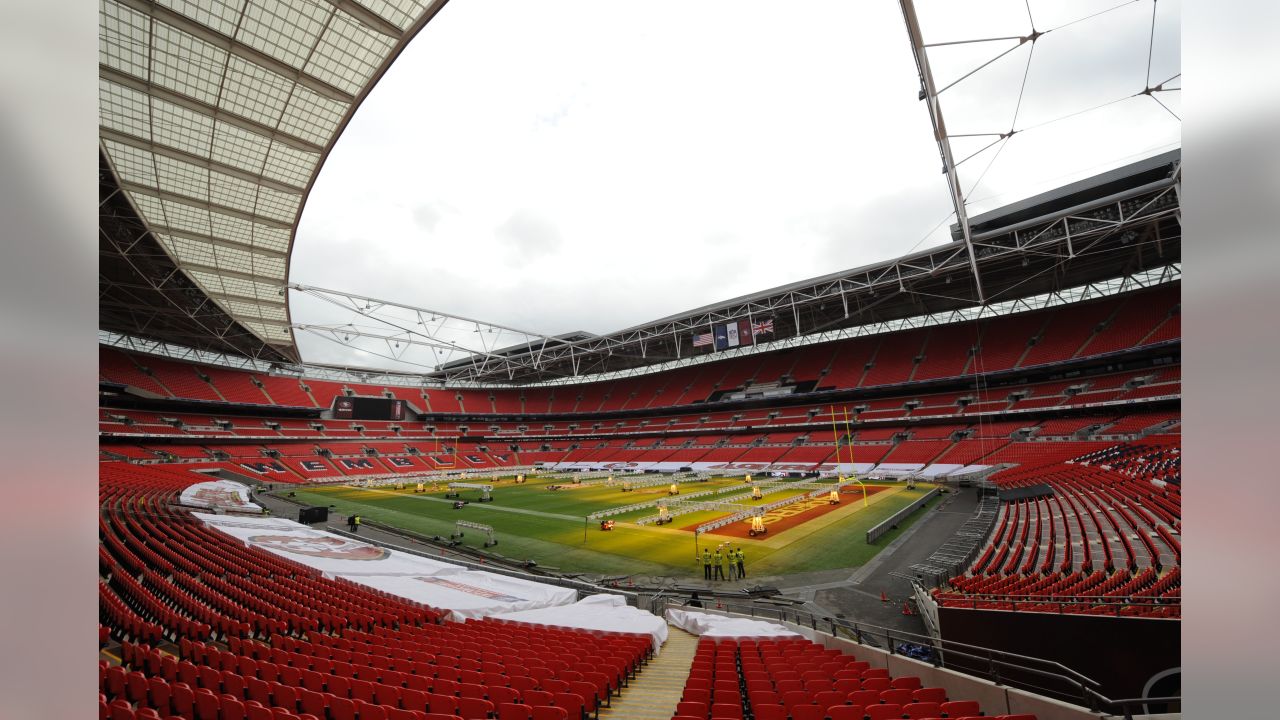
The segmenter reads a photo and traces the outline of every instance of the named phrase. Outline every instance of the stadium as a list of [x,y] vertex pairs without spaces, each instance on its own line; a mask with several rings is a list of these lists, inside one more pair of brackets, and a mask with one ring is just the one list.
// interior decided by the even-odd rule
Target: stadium
[[[424,0],[287,0],[243,3],[102,0],[99,17],[99,718],[211,720],[858,720],[972,718],[1039,720],[1181,715],[1181,150],[1166,148],[971,214],[942,94],[914,2],[903,0],[901,29],[919,70],[921,110],[933,128],[953,213],[945,241],[884,260],[750,293],[607,333],[540,334],[435,308],[299,283],[290,275],[304,206],[327,158],[364,99],[447,3]],[[350,362],[308,361],[303,337],[336,345]],[[1149,77],[1147,102],[1181,87]],[[333,308],[328,318],[300,320],[314,306]],[[1032,47],[1049,30],[1017,39]]]

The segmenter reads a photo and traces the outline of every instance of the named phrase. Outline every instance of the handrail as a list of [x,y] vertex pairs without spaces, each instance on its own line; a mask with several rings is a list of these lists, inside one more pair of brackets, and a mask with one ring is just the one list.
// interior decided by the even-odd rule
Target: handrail
[[1099,595],[1095,596],[1085,595],[1060,596],[1052,595],[1027,595],[984,593],[970,593],[958,591],[940,591],[935,599],[951,601],[976,601],[983,602],[996,601],[1005,602],[1083,604],[1142,604],[1175,606],[1180,604],[1180,597],[1163,598],[1155,596],[1147,597],[1133,595],[1113,596]]

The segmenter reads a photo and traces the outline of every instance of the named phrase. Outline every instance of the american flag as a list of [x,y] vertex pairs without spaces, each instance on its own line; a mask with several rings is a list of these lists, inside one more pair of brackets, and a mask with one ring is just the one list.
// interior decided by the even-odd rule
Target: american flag
[[713,340],[713,336],[710,332],[705,334],[697,334],[693,335],[693,347],[699,347],[711,345]]
[[755,335],[770,334],[774,332],[774,323],[772,318],[769,319],[752,323],[752,334]]

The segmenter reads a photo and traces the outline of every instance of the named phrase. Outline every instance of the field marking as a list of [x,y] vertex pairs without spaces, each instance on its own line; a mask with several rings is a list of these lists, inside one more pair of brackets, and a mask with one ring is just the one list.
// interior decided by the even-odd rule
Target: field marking
[[[468,503],[476,505],[486,510],[492,510],[517,514],[555,519],[567,520],[576,522],[585,520],[584,516],[578,516],[559,514],[514,507],[500,506],[493,503]],[[419,494],[405,495],[397,492],[367,488],[362,488],[351,486],[342,486],[362,492],[384,494],[410,499],[430,501],[440,503],[446,503],[452,505],[455,501],[451,499],[439,498]]]

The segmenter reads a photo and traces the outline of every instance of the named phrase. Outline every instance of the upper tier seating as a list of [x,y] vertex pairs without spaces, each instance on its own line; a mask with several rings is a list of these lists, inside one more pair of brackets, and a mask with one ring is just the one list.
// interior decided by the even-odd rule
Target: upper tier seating
[[[726,359],[625,380],[613,380],[547,388],[445,389],[395,388],[276,376],[184,363],[105,348],[100,349],[100,377],[162,396],[228,402],[326,408],[348,388],[360,396],[383,397],[388,390],[425,412],[491,414],[570,412],[585,413],[686,405],[707,400],[714,392],[738,389],[747,383],[777,382],[786,374],[792,382],[815,382],[818,388],[846,389],[875,387],[1037,366],[1179,338],[1179,288],[1174,286],[1035,312],[857,338]],[[1046,406],[1055,402],[1023,399],[1017,407]]]

